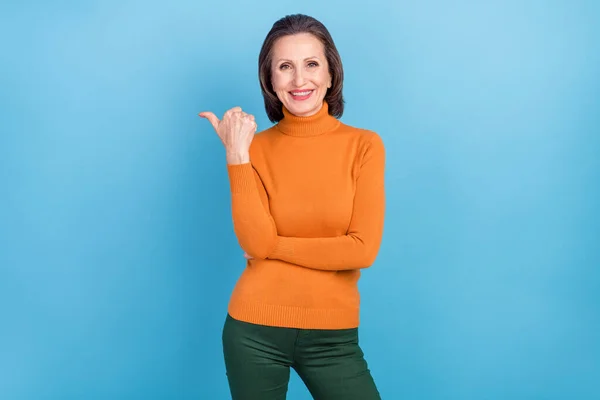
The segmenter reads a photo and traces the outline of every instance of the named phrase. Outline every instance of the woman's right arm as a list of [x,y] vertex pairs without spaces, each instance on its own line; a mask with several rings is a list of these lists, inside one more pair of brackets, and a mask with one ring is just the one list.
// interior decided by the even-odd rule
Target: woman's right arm
[[244,113],[240,107],[234,107],[226,112],[221,121],[211,112],[203,112],[198,115],[208,119],[224,144],[226,150],[228,174],[230,182],[234,231],[243,250],[252,256],[258,258],[266,258],[275,247],[277,239],[277,232],[275,223],[269,212],[268,199],[265,189],[258,175],[250,163],[250,146],[257,128],[254,116]]
[[270,213],[267,193],[258,174],[249,162],[240,164],[228,164],[228,172],[231,191],[232,211],[234,230],[239,243],[243,250],[254,258],[265,259],[273,250],[277,242],[277,231],[275,222]]

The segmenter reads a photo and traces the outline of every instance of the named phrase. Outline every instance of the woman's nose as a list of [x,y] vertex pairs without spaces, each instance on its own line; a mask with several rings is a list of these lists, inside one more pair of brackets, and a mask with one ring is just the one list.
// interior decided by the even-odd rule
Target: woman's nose
[[301,69],[296,69],[296,70],[294,78],[294,82],[297,87],[299,87],[303,85],[304,81],[303,73],[302,73]]

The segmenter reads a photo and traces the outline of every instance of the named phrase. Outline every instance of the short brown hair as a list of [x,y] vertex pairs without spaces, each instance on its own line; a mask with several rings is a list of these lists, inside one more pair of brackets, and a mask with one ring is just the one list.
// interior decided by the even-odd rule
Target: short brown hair
[[324,99],[328,104],[329,113],[338,119],[342,116],[344,108],[344,101],[342,93],[343,85],[343,69],[341,59],[330,33],[322,23],[314,18],[303,14],[292,14],[284,17],[276,21],[264,40],[259,56],[259,78],[267,115],[271,122],[277,122],[283,119],[282,104],[272,88],[271,77],[272,49],[275,42],[282,37],[302,33],[309,33],[313,35],[323,43],[330,74],[332,79],[332,86],[327,91]]

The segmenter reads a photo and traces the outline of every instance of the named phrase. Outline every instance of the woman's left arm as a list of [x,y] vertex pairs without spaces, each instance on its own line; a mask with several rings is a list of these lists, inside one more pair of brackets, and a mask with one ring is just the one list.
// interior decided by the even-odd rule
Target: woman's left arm
[[372,134],[370,143],[364,155],[357,180],[353,211],[347,235],[334,237],[312,238],[302,238],[277,236],[275,247],[267,258],[272,259],[277,259],[310,268],[322,270],[343,270],[367,268],[373,264],[379,251],[383,233],[385,208],[384,172],[385,168],[385,149],[382,139],[376,134]]

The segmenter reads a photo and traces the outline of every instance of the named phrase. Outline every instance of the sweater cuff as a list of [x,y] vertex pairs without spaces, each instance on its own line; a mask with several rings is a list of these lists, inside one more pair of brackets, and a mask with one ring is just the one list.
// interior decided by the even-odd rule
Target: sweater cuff
[[254,176],[254,171],[251,163],[246,163],[242,164],[228,164],[227,167],[231,191],[232,194],[237,194],[250,193],[256,190],[256,184]]
[[275,246],[271,253],[267,258],[270,259],[275,259],[284,260],[294,255],[294,251],[293,244],[285,237],[277,236]]

